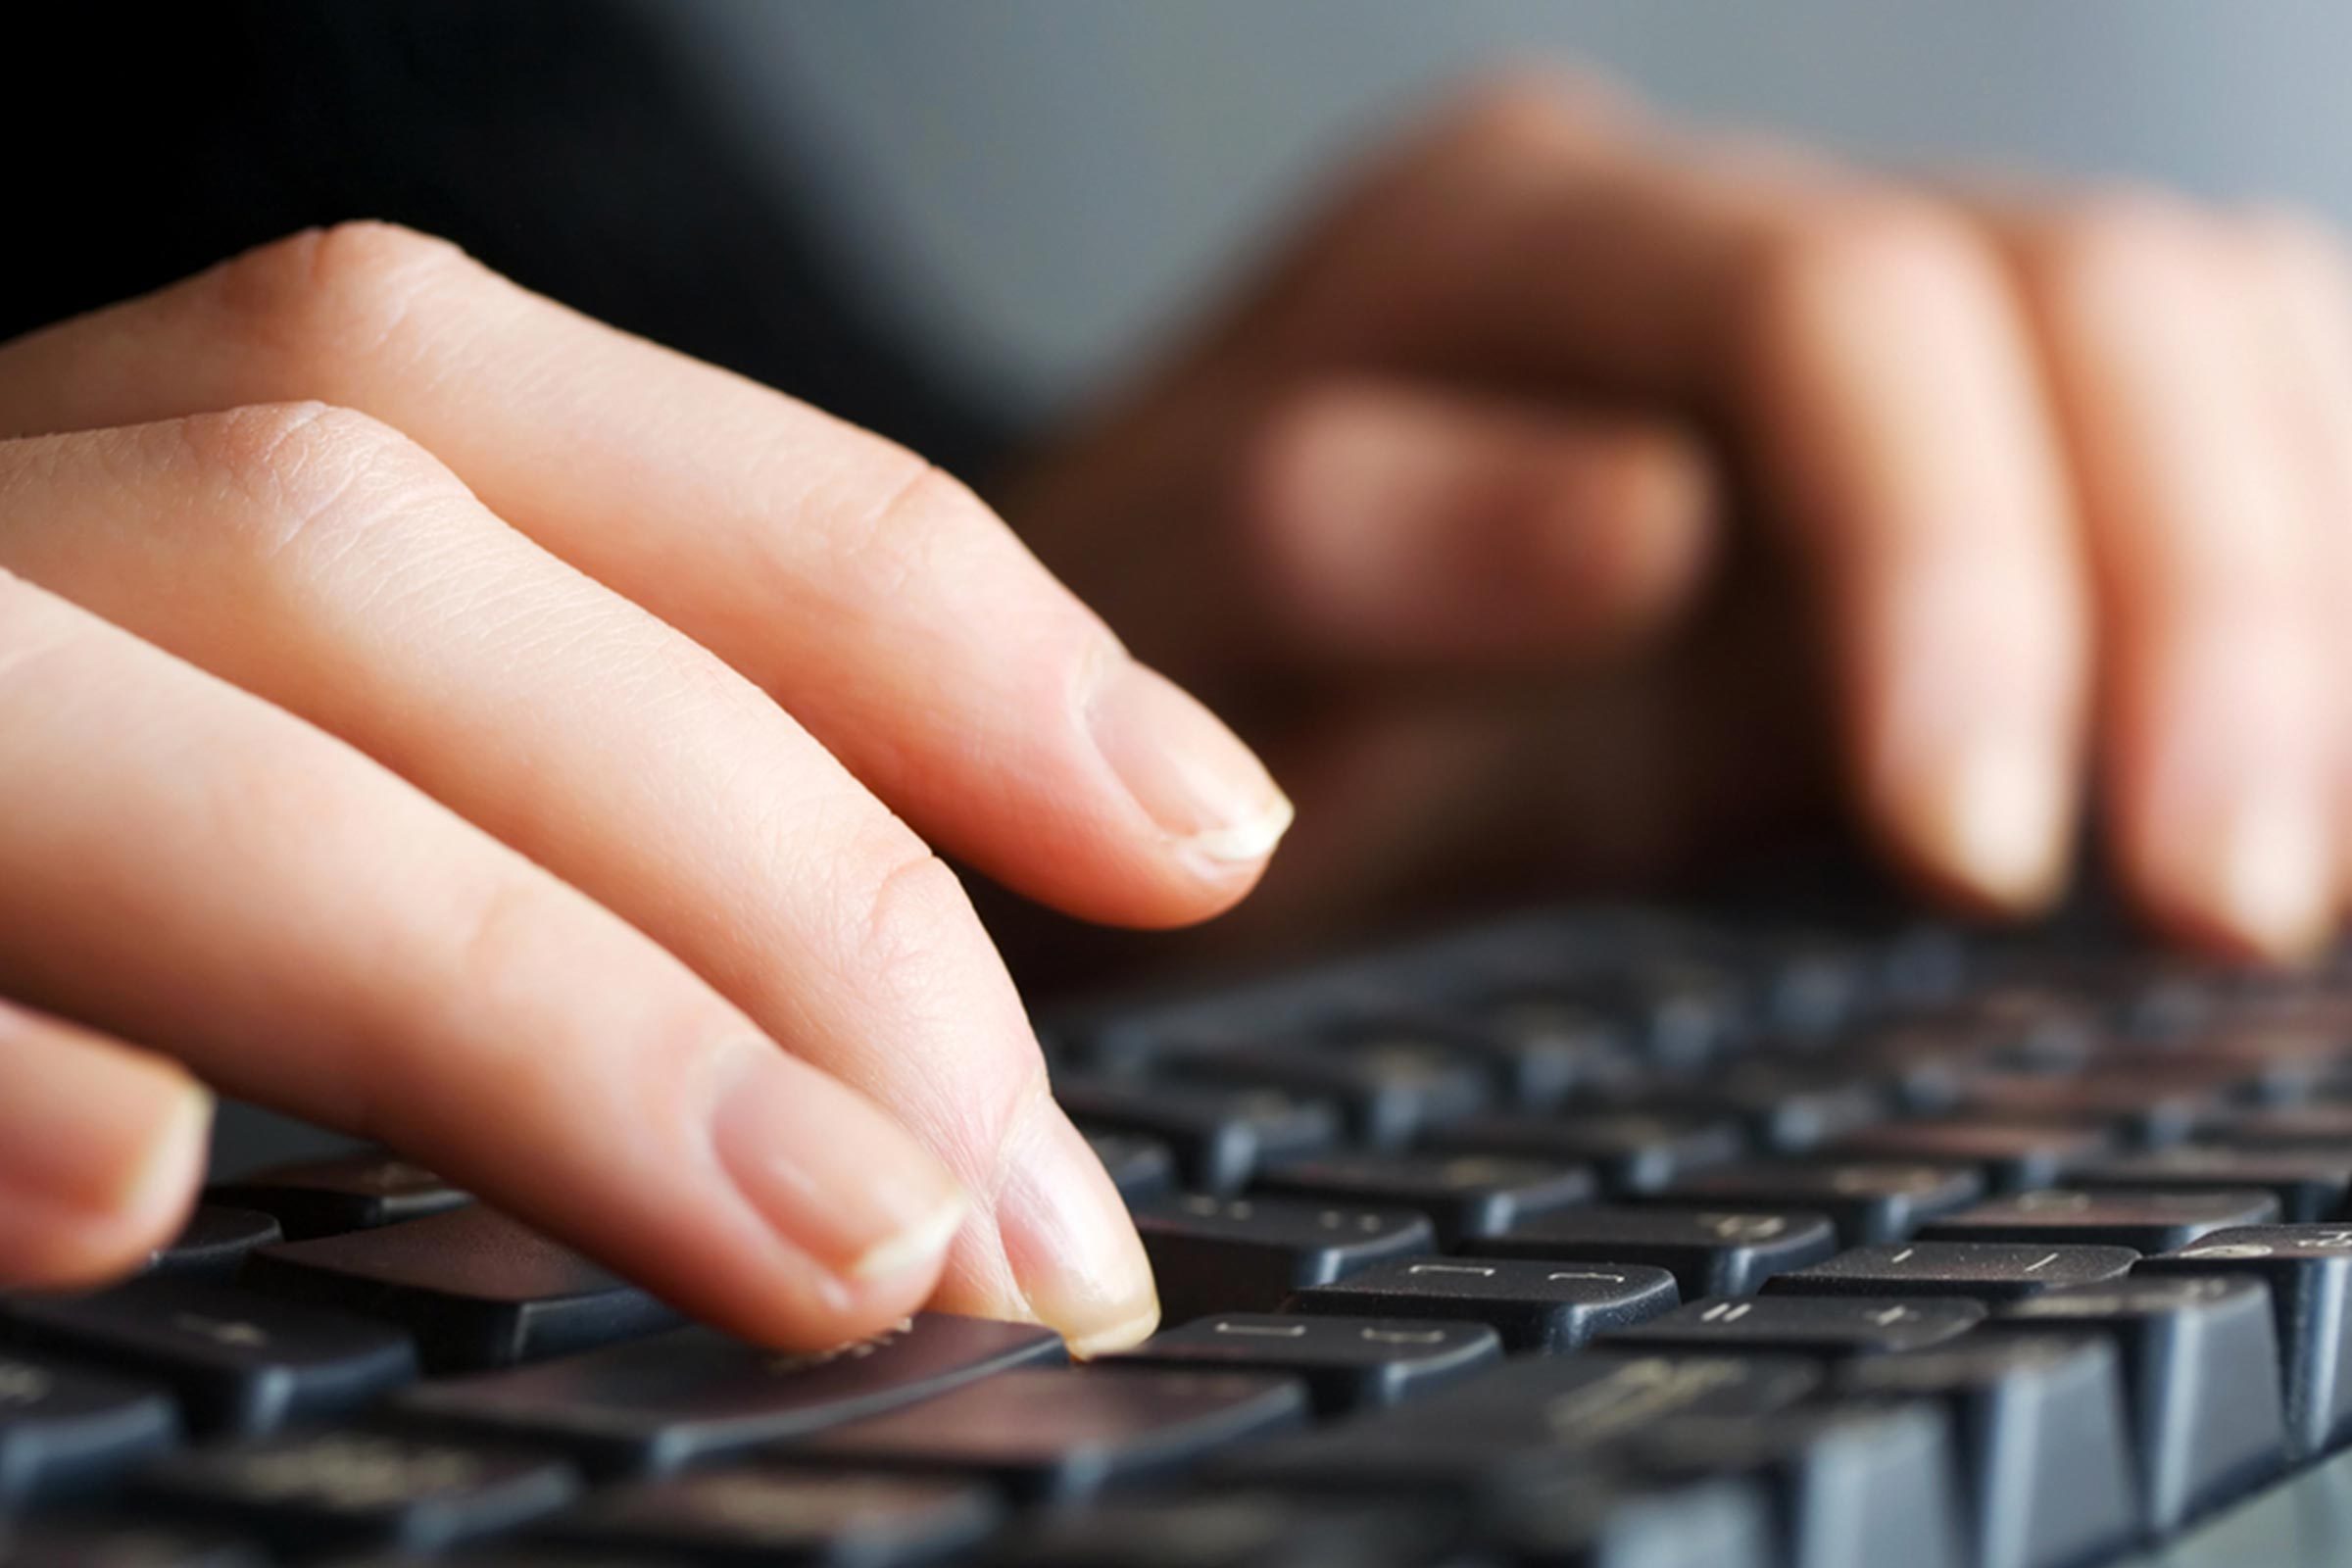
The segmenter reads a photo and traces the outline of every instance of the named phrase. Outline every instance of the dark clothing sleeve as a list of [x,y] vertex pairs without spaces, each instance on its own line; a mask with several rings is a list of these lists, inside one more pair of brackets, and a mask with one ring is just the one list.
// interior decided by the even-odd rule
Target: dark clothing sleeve
[[887,331],[814,240],[808,193],[794,170],[749,153],[651,15],[606,0],[245,0],[160,8],[85,4],[17,32],[0,117],[12,175],[0,268],[0,339],[181,276],[239,250],[303,227],[362,217],[393,220],[452,239],[506,275],[603,319],[748,374],[906,443],[952,470],[977,475],[1010,433],[944,391]]

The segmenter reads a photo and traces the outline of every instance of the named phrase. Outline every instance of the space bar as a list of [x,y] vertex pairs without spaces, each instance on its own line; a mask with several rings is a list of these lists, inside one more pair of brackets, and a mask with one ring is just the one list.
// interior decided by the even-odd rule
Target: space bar
[[2113,1568],[2326,1568],[2352,1562],[2352,1452],[2346,1452],[2267,1490],[2196,1526],[2160,1549],[2121,1560]]

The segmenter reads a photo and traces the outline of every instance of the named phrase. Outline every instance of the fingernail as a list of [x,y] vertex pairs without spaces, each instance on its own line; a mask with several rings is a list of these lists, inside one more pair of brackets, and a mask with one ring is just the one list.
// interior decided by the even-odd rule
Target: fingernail
[[2225,916],[2233,928],[2266,954],[2286,958],[2307,952],[2324,938],[2331,916],[2328,841],[2319,810],[2309,805],[2291,799],[2255,797],[2241,804],[2220,837],[2219,886]]
[[1088,722],[1098,749],[1140,807],[1182,852],[1213,872],[1263,862],[1289,828],[1295,809],[1250,750],[1194,697],[1156,671],[1123,657],[1110,658],[1089,700]]
[[732,1182],[777,1234],[846,1280],[877,1280],[939,1263],[969,1210],[968,1199],[943,1165],[876,1108],[838,1093],[812,1093],[818,1075],[763,1039],[743,1048],[743,1062],[719,1093],[712,1125],[713,1146]]
[[167,1198],[182,1202],[182,1185],[199,1166],[211,1120],[212,1097],[205,1088],[173,1065],[95,1041],[52,1041],[46,1029],[33,1031],[23,1013],[0,1007],[0,1057],[13,1068],[0,1098],[0,1190],[95,1214],[132,1213]]
[[2028,746],[1995,741],[1965,752],[1943,783],[1941,835],[1954,867],[1981,895],[2006,907],[2026,908],[2051,898],[2063,876],[2067,793],[2063,771],[2050,755]]
[[1009,1175],[1000,1195],[997,1217],[1004,1251],[1034,1318],[1061,1334],[1074,1356],[1086,1357],[1126,1348],[1147,1339],[1158,1322],[1159,1308],[1150,1265],[1125,1205],[1091,1148],[1058,1107],[1042,1099],[1031,1113],[1031,1128],[1007,1153]]

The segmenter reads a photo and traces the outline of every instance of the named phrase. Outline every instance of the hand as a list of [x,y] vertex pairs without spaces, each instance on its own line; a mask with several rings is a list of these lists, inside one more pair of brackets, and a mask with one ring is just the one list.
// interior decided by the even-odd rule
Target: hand
[[10,1284],[80,1284],[137,1260],[174,1225],[200,1170],[207,1082],[396,1147],[729,1329],[785,1346],[839,1344],[923,1304],[1047,1322],[1089,1350],[1140,1338],[1156,1314],[1146,1259],[1104,1172],[1047,1094],[1032,1030],[938,845],[1039,898],[1097,919],[1158,925],[1209,915],[1250,887],[1290,810],[1254,759],[1197,703],[1140,664],[962,489],[906,452],[770,392],[576,318],[414,233],[365,225],[288,239],[164,292],[0,347],[0,994],[168,1054],[170,1061],[30,1011],[0,1011],[0,1266]]
[[2089,778],[2117,878],[2165,930],[2236,955],[2292,956],[2331,928],[2352,857],[2352,276],[2332,236],[2287,214],[2209,214],[2162,194],[1949,190],[1900,182],[1788,148],[1677,134],[1590,90],[1543,80],[1486,91],[1372,167],[1193,348],[1007,485],[1006,512],[1049,563],[1131,641],[1252,734],[1302,808],[1301,826],[1263,891],[1217,932],[1241,941],[1324,927],[1453,881],[1654,875],[1842,794],[1895,863],[1942,895],[1996,911],[2031,910],[2057,892]]

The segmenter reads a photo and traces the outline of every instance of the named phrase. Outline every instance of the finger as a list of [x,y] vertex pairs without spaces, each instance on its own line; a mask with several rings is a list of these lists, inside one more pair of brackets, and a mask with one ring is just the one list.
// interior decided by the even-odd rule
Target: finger
[[1290,328],[1263,322],[1274,356],[1316,334],[1344,354],[1428,374],[1566,382],[1614,396],[1673,402],[1729,427],[1821,603],[1855,787],[1870,819],[1899,858],[1946,889],[2002,907],[2032,906],[2055,891],[2072,819],[2088,675],[2088,605],[2063,463],[2023,319],[1994,248],[1952,213],[1795,159],[1637,138],[1516,88],[1470,111],[1343,214],[1326,237],[1328,275]]
[[1287,825],[1291,808],[1253,757],[1200,705],[1125,652],[968,492],[906,451],[760,386],[609,329],[511,285],[445,245],[381,225],[358,225],[282,241],[154,297],[57,327],[0,351],[0,430],[56,430],[136,422],[249,404],[317,399],[372,414],[431,449],[511,524],[682,629],[760,684],[928,839],[1015,887],[1093,919],[1163,925],[1212,914],[1245,893]]
[[790,1052],[862,1091],[920,1138],[985,1205],[961,1238],[946,1303],[1000,1316],[1041,1316],[1082,1345],[1131,1330],[1151,1313],[1150,1275],[1124,1207],[1086,1147],[1045,1094],[1043,1064],[1021,1004],[953,874],[769,700],[707,651],[511,530],[427,454],[372,419],[345,411],[298,405],[17,444],[0,459],[0,564],[350,742],[653,937],[744,1008]]
[[167,1049],[223,1089],[405,1150],[712,1321],[776,1344],[828,1345],[879,1328],[929,1294],[963,1200],[938,1162],[861,1097],[778,1049],[683,966],[622,922],[339,743],[15,577],[0,577],[0,986],[37,1004]]
[[92,1286],[136,1266],[175,1233],[202,1178],[212,1104],[208,1094],[177,1065],[58,1021],[0,1004],[0,1286],[61,1289]]
[[1663,421],[1574,413],[1401,382],[1351,379],[1309,383],[1265,424],[1250,486],[1250,540],[1265,559],[1284,627],[1307,654],[1329,660],[1494,669],[1601,658],[1659,631],[1694,595],[1713,540],[1715,500],[1709,464],[1693,438]]
[[[2273,407],[2281,434],[2293,444],[2300,459],[2292,472],[2308,479],[2322,559],[2322,579],[2338,604],[2352,601],[2352,262],[2335,232],[2299,214],[2280,211],[2256,215],[2250,235],[2258,264],[2273,283],[2251,301],[2260,311],[2278,396]],[[2336,695],[2337,750],[2335,799],[2341,889],[2352,885],[2352,686],[2341,673],[2352,668],[2352,618],[2328,616],[2330,685]]]
[[2335,842],[2331,781],[2336,722],[2327,691],[2320,527],[2306,483],[2307,459],[2280,431],[2276,378],[2252,298],[2264,288],[2258,268],[2208,220],[2151,198],[2125,197],[2063,212],[2012,214],[2012,234],[2071,439],[2104,597],[2107,759],[2117,846],[2126,877],[2160,919],[2198,938],[2276,958],[2305,951],[2320,940],[2332,917]]

